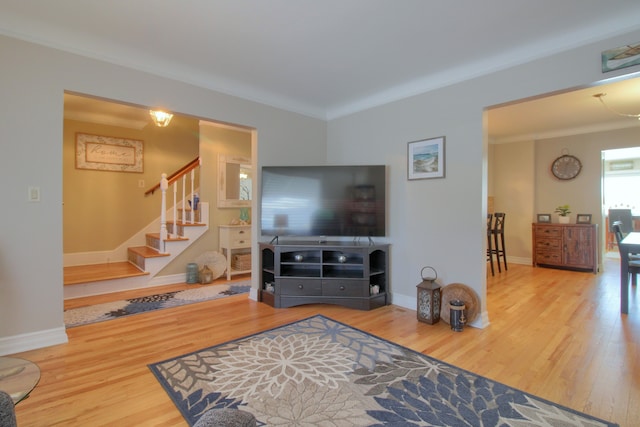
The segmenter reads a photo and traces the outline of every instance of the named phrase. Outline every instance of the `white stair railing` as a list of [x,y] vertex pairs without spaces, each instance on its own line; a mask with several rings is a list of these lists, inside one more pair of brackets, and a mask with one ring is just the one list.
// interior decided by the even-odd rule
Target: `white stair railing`
[[[196,223],[195,218],[197,211],[196,177],[200,172],[201,163],[200,158],[196,159],[168,178],[166,173],[162,173],[160,182],[157,187],[147,192],[147,194],[152,194],[158,187],[161,191],[160,235],[159,252],[166,253],[166,240],[170,237],[175,237],[179,235],[178,228],[179,222],[192,224]],[[170,186],[173,186],[173,201],[171,209],[168,209],[166,193]],[[172,233],[168,233],[167,222],[167,212],[171,212],[173,223]],[[187,194],[186,187],[187,174],[189,175],[190,183],[190,190]],[[178,206],[181,205],[182,217],[178,214]],[[181,187],[181,192],[179,195],[179,187]],[[189,203],[189,209],[187,206],[187,200]],[[187,220],[187,212],[190,212]]]
[[190,207],[191,205],[192,211],[190,217],[190,223],[192,224],[194,223],[195,211],[197,207],[195,197],[195,169],[192,169],[190,174],[191,180],[190,203]]

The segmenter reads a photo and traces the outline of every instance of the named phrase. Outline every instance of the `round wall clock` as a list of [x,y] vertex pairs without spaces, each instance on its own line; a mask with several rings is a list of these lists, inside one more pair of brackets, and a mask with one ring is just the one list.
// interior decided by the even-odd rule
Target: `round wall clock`
[[570,155],[562,155],[553,161],[551,168],[553,175],[557,178],[561,180],[570,180],[578,176],[581,170],[582,166],[581,162],[577,157]]

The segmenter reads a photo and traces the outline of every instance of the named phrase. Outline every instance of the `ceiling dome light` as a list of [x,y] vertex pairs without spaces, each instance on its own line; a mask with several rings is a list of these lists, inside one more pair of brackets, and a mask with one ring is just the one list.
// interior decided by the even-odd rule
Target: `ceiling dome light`
[[150,110],[150,115],[157,127],[167,127],[170,122],[173,116],[173,114],[158,110]]
[[594,94],[593,97],[598,98],[603,105],[610,111],[620,116],[624,117],[635,118],[639,120],[640,120],[640,114],[628,114],[619,112],[610,107],[604,102],[603,97],[606,96],[606,93],[597,93],[599,94]]

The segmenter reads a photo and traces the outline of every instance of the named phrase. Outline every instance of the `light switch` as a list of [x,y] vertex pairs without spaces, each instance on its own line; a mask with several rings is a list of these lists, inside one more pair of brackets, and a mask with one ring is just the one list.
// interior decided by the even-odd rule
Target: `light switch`
[[138,187],[140,188],[144,188],[145,186],[145,181],[143,179],[139,179],[141,180],[138,180]]
[[28,189],[28,200],[31,202],[39,202],[40,200],[40,187],[30,186]]

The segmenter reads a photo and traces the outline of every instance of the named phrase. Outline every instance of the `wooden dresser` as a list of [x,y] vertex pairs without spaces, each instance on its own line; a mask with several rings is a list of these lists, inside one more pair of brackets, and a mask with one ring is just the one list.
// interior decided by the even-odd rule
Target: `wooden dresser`
[[598,270],[598,243],[597,224],[562,224],[532,223],[532,243],[533,265],[549,267],[585,270],[590,270],[595,274]]

